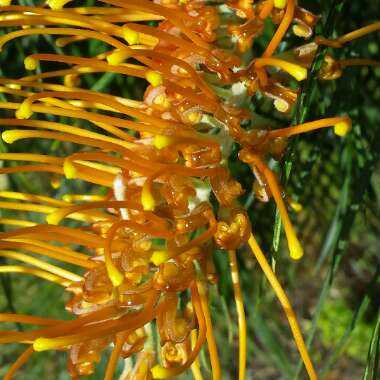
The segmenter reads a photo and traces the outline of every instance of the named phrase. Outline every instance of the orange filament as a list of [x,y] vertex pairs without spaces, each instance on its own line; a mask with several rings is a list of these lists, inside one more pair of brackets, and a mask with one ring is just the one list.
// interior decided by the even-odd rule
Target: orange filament
[[13,251],[0,250],[0,257],[5,257],[10,259],[14,259],[26,263],[30,264],[38,268],[57,275],[61,277],[70,281],[80,281],[84,278],[73,273],[43,261],[27,255]]
[[56,39],[55,43],[57,46],[62,48],[72,43],[80,41],[86,40],[86,38],[81,36],[73,36],[71,37],[61,37]]
[[[72,96],[79,92],[88,96],[96,96],[100,95],[104,98],[109,99],[130,107],[137,108],[146,108],[143,102],[131,99],[124,98],[119,96],[115,96],[103,93],[100,94],[97,92],[92,91],[65,85],[65,86],[60,85],[56,84],[46,83],[32,82],[27,76],[26,79],[0,79],[0,83],[10,86],[30,87],[34,88],[51,90],[56,91],[71,92]],[[22,92],[16,90],[9,87],[1,87],[2,91],[15,91],[14,93],[22,95]],[[90,107],[99,107],[99,104],[92,102]],[[104,109],[111,110],[111,107],[103,107]],[[69,107],[72,109],[76,109],[76,107]],[[70,69],[71,74],[75,73]],[[67,70],[62,70],[65,72]]]
[[[1,243],[5,243],[5,239],[8,239],[14,243],[21,243],[20,248],[23,244],[27,244],[28,249],[35,249],[34,245],[35,246],[50,252],[57,252],[61,256],[66,256],[84,261],[88,266],[92,268],[97,265],[96,263],[89,261],[90,256],[85,254],[74,251],[69,248],[65,247],[56,246],[38,241],[25,239],[15,238],[16,235],[6,236],[3,237],[4,241]],[[67,235],[70,235],[70,229],[68,228],[57,226],[58,227],[50,226],[43,226],[49,230],[55,230],[60,233],[66,232]],[[72,231],[73,236],[74,235],[75,231]],[[80,235],[80,231],[77,233]],[[84,232],[83,235],[87,235]]]
[[32,252],[55,259],[60,261],[70,263],[82,267],[89,269],[94,268],[97,264],[88,260],[88,256],[78,253],[67,248],[62,248],[36,241],[31,240],[27,240],[17,239],[17,241],[13,240],[9,241],[4,240],[0,242],[0,248],[19,248],[26,249]]
[[[95,162],[84,161],[79,159],[75,165],[71,162],[70,157],[69,157],[65,159],[64,164],[64,171],[66,175],[65,166],[66,163],[70,162],[70,163],[74,169],[75,174],[75,176],[78,171],[77,168],[79,167],[80,168],[80,172],[96,175],[96,172],[104,172],[104,174],[107,173],[111,175],[107,177],[111,180],[115,177],[114,176],[119,174],[121,169],[114,166],[112,166]],[[72,177],[67,176],[67,178],[76,178],[74,177],[76,176]]]
[[154,318],[158,310],[152,306],[156,299],[156,295],[152,294],[147,302],[143,311],[123,316],[115,320],[111,320],[94,325],[89,330],[75,334],[54,338],[40,338],[35,340],[33,347],[35,351],[42,351],[69,346],[78,342],[99,338],[120,332],[126,330],[132,330],[142,326]]
[[119,270],[114,263],[112,257],[112,242],[115,235],[118,229],[122,227],[121,222],[112,225],[107,232],[107,237],[105,242],[104,253],[105,263],[108,275],[114,287],[119,287],[124,280],[124,276]]
[[[58,210],[54,207],[43,205],[28,203],[4,202],[0,202],[0,208],[15,210],[25,211],[29,211],[46,214],[51,214],[55,212],[59,212],[60,210],[56,211],[54,210]],[[82,213],[70,213],[70,218],[77,220],[84,221],[89,221],[96,218],[102,217],[102,214],[94,215]]]
[[[74,15],[70,17],[65,16],[64,12],[60,11],[63,14],[59,16],[52,15],[50,16],[32,15],[28,15],[20,13],[17,16],[14,14],[11,20],[0,20],[0,26],[20,26],[20,24],[25,25],[56,25],[57,23],[88,28],[96,28],[94,20],[89,20],[83,17]],[[109,29],[107,24],[99,22],[98,24],[99,30],[103,29],[104,30]],[[40,9],[38,13],[43,13]],[[30,8],[34,11],[35,8]]]
[[279,45],[281,41],[285,35],[293,19],[295,8],[295,0],[288,0],[286,10],[281,22],[274,35],[263,54],[263,57],[271,57]]
[[343,36],[339,37],[336,41],[342,45],[349,42],[353,41],[353,40],[364,36],[375,31],[380,29],[380,22],[376,22],[374,23],[356,30],[349,33]]
[[[128,201],[98,201],[96,202],[92,202],[80,205],[67,206],[52,212],[47,216],[47,222],[50,224],[56,225],[60,223],[63,219],[75,213],[75,215],[78,211],[99,208],[120,208],[125,207],[130,208],[136,210],[141,210],[141,206],[135,203]],[[104,219],[111,219],[115,218],[112,215],[104,214]]]
[[307,75],[307,69],[299,65],[288,62],[280,59],[274,58],[257,58],[255,61],[255,66],[256,68],[260,68],[264,66],[272,66],[277,67],[287,72],[292,76],[299,81],[306,79]]
[[138,1],[132,0],[127,4],[122,2],[122,0],[101,0],[102,2],[116,6],[126,9],[131,9],[135,12],[137,10],[145,13],[146,8],[149,13],[157,14],[169,20],[173,21],[177,19],[181,21],[181,18],[190,18],[190,16],[186,13],[178,10],[174,11],[167,7],[157,4],[153,3],[148,0]]
[[373,60],[369,59],[353,58],[351,59],[339,60],[339,62],[342,67],[355,66],[375,66],[379,67],[380,65],[380,61]]
[[267,138],[288,137],[312,131],[318,129],[323,128],[327,128],[333,126],[340,125],[338,124],[343,123],[347,125],[348,131],[350,128],[351,122],[348,117],[336,117],[332,118],[327,118],[290,127],[269,131],[267,135],[269,137]]
[[[200,364],[198,358],[196,358],[191,366],[191,370],[194,378],[194,380],[204,380],[202,374],[200,367]],[[191,333],[191,338],[192,350],[194,351],[195,346],[197,341],[197,332],[196,330],[192,330]]]
[[37,225],[37,223],[25,220],[18,219],[4,218],[0,218],[0,224],[7,225],[23,226],[25,227],[29,226],[33,226]]
[[11,380],[15,374],[18,369],[24,364],[26,363],[33,353],[34,351],[32,346],[30,346],[21,354],[8,370],[3,379],[4,380]]
[[272,288],[285,312],[290,327],[297,347],[300,353],[310,380],[317,380],[318,378],[306,347],[303,339],[301,330],[298,324],[296,316],[287,296],[273,271],[272,270],[256,240],[251,233],[248,243],[252,251]]
[[187,72],[198,86],[204,93],[207,96],[214,100],[218,99],[217,98],[210,88],[206,83],[197,73],[192,66],[185,61],[171,56],[169,55],[160,53],[155,51],[139,49],[133,50],[129,49],[125,51],[127,51],[129,56],[135,57],[144,56],[155,58],[161,61],[170,63],[172,66],[175,65],[181,68]]
[[67,205],[67,203],[47,196],[44,196],[32,194],[18,192],[4,191],[0,191],[0,198],[15,199],[20,200],[35,201],[33,202],[46,203],[51,205],[60,206],[58,207]]
[[116,369],[117,362],[125,342],[125,339],[128,335],[129,334],[124,332],[117,335],[114,347],[107,365],[106,372],[104,378],[104,380],[112,380]]
[[71,320],[67,321],[63,321],[57,326],[49,326],[45,328],[32,331],[24,332],[14,332],[6,336],[0,336],[0,343],[10,343],[20,341],[28,341],[36,339],[42,336],[48,337],[49,336],[55,336],[58,334],[63,334],[74,330],[78,328],[82,328],[88,324],[93,324],[94,322],[98,322],[108,318],[113,315],[114,309],[112,305],[82,316],[80,319]]
[[104,239],[93,233],[87,233],[77,229],[72,229],[67,227],[50,225],[37,225],[37,226],[21,228],[15,231],[0,232],[0,239],[4,239],[17,237],[25,237],[32,238],[36,236],[38,240],[53,240],[73,244],[77,243],[86,246],[94,248],[98,247],[103,244]]
[[17,323],[30,324],[44,326],[48,326],[55,325],[61,321],[57,320],[40,317],[33,316],[20,314],[8,314],[0,313],[0,322],[12,322]]
[[32,341],[42,336],[47,337],[55,336],[60,335],[74,331],[77,329],[81,329],[87,325],[91,325],[97,322],[108,319],[111,315],[115,316],[115,310],[113,306],[109,306],[101,309],[82,316],[82,317],[78,319],[65,321],[61,321],[59,325],[49,326],[45,328],[32,331],[24,332],[14,332],[5,336],[0,336],[0,343],[8,343],[20,341],[20,342],[27,341]]
[[[58,133],[43,131],[15,130],[10,130],[2,133],[2,137],[4,141],[10,144],[18,140],[29,138],[44,138],[57,140],[79,144],[84,145],[91,145],[95,147],[103,148],[106,150],[113,150],[121,153],[128,158],[134,161],[138,161],[142,165],[149,165],[149,162],[149,161],[143,158],[138,156],[128,149],[123,147],[118,144],[109,143],[108,141],[103,141],[90,138],[85,138],[81,136],[78,136],[65,133]],[[152,167],[152,164],[149,166]],[[0,122],[1,125],[1,119]]]
[[76,66],[74,68],[68,69],[57,70],[46,72],[40,74],[25,76],[20,79],[21,80],[27,82],[38,81],[36,80],[58,77],[64,77],[68,75],[76,75],[79,77],[80,74],[89,73],[93,73],[102,72],[102,70],[98,70],[86,67]]
[[297,237],[292,224],[289,218],[283,198],[276,178],[274,174],[268,167],[266,163],[257,155],[252,155],[253,163],[263,175],[268,183],[269,188],[272,194],[278,208],[284,227],[288,243],[289,252],[291,257],[295,260],[300,259],[303,255],[303,249]]
[[[44,106],[39,104],[35,104],[31,106],[32,113],[33,112],[47,113],[59,116],[75,117],[79,119],[88,120],[95,122],[117,126],[143,132],[156,133],[162,133],[164,129],[160,128],[151,126],[114,117],[91,112],[76,110],[69,110],[67,109],[49,106]],[[0,108],[19,109],[19,104],[17,103],[1,103]],[[118,144],[123,145],[121,140],[121,143]]]
[[[54,164],[61,165],[63,161],[62,159],[53,156],[41,155],[37,154],[17,153],[0,153],[0,160],[5,160],[24,161],[28,161],[41,162]],[[0,120],[0,126],[2,123],[0,118]]]
[[29,35],[71,35],[69,36],[76,35],[96,39],[104,42],[118,49],[126,48],[126,45],[116,39],[109,36],[105,34],[89,30],[72,28],[32,28],[11,32],[0,37],[0,51],[5,44],[13,39]]
[[[145,78],[145,74],[147,70],[145,66],[141,66],[129,64],[125,64],[117,66],[110,65],[103,61],[99,59],[93,58],[85,58],[72,56],[52,54],[33,54],[27,57],[37,62],[40,61],[50,61],[69,64],[80,65],[85,72],[95,69],[95,72],[113,72],[122,74],[141,78]],[[34,79],[37,79],[35,75]]]
[[244,302],[241,290],[239,274],[237,263],[236,254],[235,250],[228,250],[230,268],[234,293],[235,300],[238,319],[239,343],[239,380],[245,380],[246,367],[247,344],[246,339],[247,334],[246,327],[246,320],[244,308]]
[[[22,22],[15,23],[14,25],[24,25],[28,23],[26,21],[36,19],[36,24],[68,24],[76,26],[91,28],[111,33],[118,31],[116,26],[98,18],[88,17],[77,12],[73,12],[74,9],[66,10],[62,9],[57,12],[53,10],[35,7],[21,6],[11,6],[7,7],[1,7],[0,12],[17,11],[21,14],[12,15],[12,20],[4,20],[0,21],[0,25],[7,25],[14,20]],[[31,17],[30,13],[34,13]]]
[[41,270],[27,267],[23,266],[13,265],[3,265],[5,266],[0,266],[0,273],[21,273],[30,274],[44,279],[48,281],[56,283],[64,287],[66,287],[72,282],[55,274],[51,273]]
[[[111,99],[107,96],[100,95],[99,93],[85,92],[79,91],[81,92],[68,91],[70,92],[60,91],[45,92],[34,94],[26,99],[20,106],[19,110],[23,109],[31,110],[34,101],[42,98],[53,97],[69,97],[69,98],[73,97],[78,99],[82,99],[106,105],[124,114],[138,118],[142,121],[148,123],[153,124],[165,128],[170,127],[174,123],[162,120],[158,118],[152,117],[142,112],[131,107],[128,107],[118,102]],[[25,117],[19,117],[22,118],[30,118],[27,116]]]
[[212,376],[213,380],[221,380],[221,371],[218,351],[215,339],[213,332],[213,327],[208,302],[207,291],[205,285],[204,280],[197,277],[196,282],[202,308],[205,320],[206,328],[206,335],[208,347],[212,369]]
[[[125,141],[82,129],[65,124],[41,120],[29,120],[7,119],[0,119],[0,125],[14,126],[22,126],[40,128],[44,128],[55,131],[65,132],[82,137],[86,137],[91,139],[103,141],[108,142],[114,145],[119,145],[128,149],[135,145]],[[22,160],[22,156],[27,157],[31,157],[23,161],[28,161],[45,162],[61,164],[62,160],[56,157],[45,158],[49,161],[34,160],[32,157],[43,156],[41,155],[36,155],[32,156],[27,154],[20,154],[18,155],[9,153],[10,156],[4,156],[3,160],[4,159],[9,159],[5,157],[10,157],[10,159]],[[101,148],[105,145],[100,145]],[[125,152],[124,150],[120,152]]]
[[[62,167],[49,164],[42,164],[40,165],[23,165],[12,167],[0,168],[0,174],[7,174],[25,172],[49,172],[57,174],[64,174],[64,171]],[[113,178],[106,175],[107,174],[101,173],[96,177],[93,175],[98,171],[94,170],[90,172],[84,168],[82,168],[81,171],[78,171],[78,177],[92,183],[109,187],[112,187]],[[102,178],[102,176],[105,177],[107,178]]]
[[67,202],[71,203],[77,201],[104,201],[108,198],[105,196],[99,195],[79,194],[66,194],[61,198],[66,202]]
[[26,203],[6,202],[0,202],[0,208],[7,209],[25,211],[29,211],[48,214],[54,211],[56,209],[55,208],[48,206],[36,204]]
[[135,21],[149,21],[162,20],[163,17],[152,13],[135,10],[129,10],[127,14],[123,8],[119,8],[103,7],[98,6],[94,7],[86,7],[70,8],[70,12],[86,15],[90,14],[93,15],[97,15],[100,19],[110,21],[108,22]]
[[[193,53],[194,49],[194,45],[190,42],[181,38],[175,36],[168,33],[152,27],[147,25],[138,24],[134,24],[128,23],[126,27],[134,31],[136,31],[142,34],[150,35],[155,37],[161,41],[166,41],[172,44],[185,49],[190,53]],[[209,56],[210,54],[209,49],[204,49],[200,47],[196,47],[197,51],[199,48],[200,54]]]
[[260,19],[264,20],[269,16],[273,9],[274,3],[274,1],[272,0],[266,0],[266,1],[261,10],[259,16]]
[[[104,153],[92,152],[79,152],[81,153],[76,153],[66,158],[65,161],[71,167],[73,161],[82,160],[92,160],[103,161],[108,163],[112,163],[120,168],[132,170],[139,173],[143,175],[147,175],[151,173],[151,169],[150,171],[146,166],[139,165],[135,162],[132,162],[128,160],[115,157],[109,155]],[[90,200],[91,196],[84,195],[84,200]],[[103,200],[101,199],[93,199],[96,200]],[[91,197],[96,197],[95,195]],[[81,199],[77,197],[78,200]]]
[[153,3],[145,0],[143,1],[138,1],[132,0],[127,3],[121,0],[100,0],[103,2],[110,4],[119,6],[128,9],[132,9],[151,12],[156,13],[165,17],[169,20],[176,26],[192,41],[196,44],[203,48],[208,50],[209,46],[204,40],[199,37],[183,24],[182,18],[190,17],[186,13],[178,12],[179,11],[174,12],[167,8]]
[[10,167],[0,168],[0,174],[7,174],[25,172],[49,172],[59,174],[63,174],[63,169],[60,167],[49,164],[48,165],[42,164],[40,165],[33,165]]

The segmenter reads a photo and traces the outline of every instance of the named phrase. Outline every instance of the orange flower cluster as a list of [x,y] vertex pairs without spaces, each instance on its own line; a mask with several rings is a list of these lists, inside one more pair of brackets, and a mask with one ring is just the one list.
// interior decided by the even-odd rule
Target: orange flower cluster
[[[51,172],[52,188],[59,188],[62,179],[85,181],[97,187],[108,187],[107,195],[67,194],[62,198],[2,191],[0,208],[47,215],[45,225],[15,217],[0,220],[2,224],[19,227],[0,233],[0,256],[30,265],[6,265],[0,267],[0,272],[17,272],[31,274],[61,285],[73,296],[65,307],[77,318],[67,321],[24,315],[0,314],[0,320],[31,324],[41,327],[25,332],[1,332],[0,343],[24,342],[28,347],[12,366],[4,379],[10,379],[16,371],[34,352],[55,349],[68,351],[68,369],[73,378],[93,373],[103,351],[113,345],[105,376],[105,380],[112,380],[119,357],[128,358],[123,379],[166,379],[181,373],[190,367],[196,380],[202,380],[202,371],[197,358],[206,341],[214,379],[221,379],[221,372],[208,302],[207,284],[217,280],[212,258],[212,251],[218,246],[228,252],[239,323],[239,380],[245,380],[246,354],[246,325],[235,250],[247,242],[283,306],[310,379],[317,378],[290,303],[251,232],[250,220],[237,199],[243,192],[241,185],[229,174],[228,161],[234,143],[240,146],[239,159],[250,166],[256,178],[254,190],[261,200],[274,199],[280,211],[292,259],[300,259],[303,251],[289,218],[281,187],[267,163],[269,156],[278,159],[283,154],[289,136],[331,126],[337,135],[343,136],[351,129],[348,117],[334,117],[287,128],[268,131],[242,127],[242,121],[253,121],[243,102],[258,92],[272,99],[278,112],[291,112],[299,93],[290,82],[305,80],[318,43],[341,44],[349,41],[319,41],[274,57],[277,48],[291,27],[296,36],[307,38],[311,36],[318,17],[298,6],[295,0],[232,0],[210,3],[200,0],[100,0],[94,7],[70,7],[70,0],[47,0],[45,6],[35,7],[12,5],[10,0],[0,0],[0,26],[20,28],[0,36],[0,47],[17,38],[35,35],[52,35],[58,48],[90,39],[101,41],[108,49],[94,57],[77,56],[39,52],[25,58],[25,69],[33,71],[49,62],[62,69],[32,73],[19,79],[0,78],[1,92],[9,96],[10,101],[0,103],[1,110],[15,110],[15,118],[1,118],[0,125],[6,128],[1,137],[8,144],[25,139],[49,139],[72,144],[79,148],[66,158],[32,153],[1,153],[0,159],[25,163],[0,169],[0,173]],[[81,76],[111,73],[145,79],[147,86],[143,99],[137,100],[91,90],[81,84]],[[249,49],[261,34],[268,17],[278,28],[261,57],[250,57]],[[74,273],[37,257],[43,257],[78,266],[83,275]],[[335,76],[336,67],[332,64],[325,67],[324,77]],[[215,209],[210,202],[211,192],[219,203]],[[159,351],[153,342],[159,339]]]

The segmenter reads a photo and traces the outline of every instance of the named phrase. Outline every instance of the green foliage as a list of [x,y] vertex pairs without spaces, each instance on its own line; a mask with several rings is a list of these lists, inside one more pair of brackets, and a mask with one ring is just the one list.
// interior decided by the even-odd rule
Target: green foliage
[[[336,346],[345,334],[348,326],[350,326],[354,313],[346,303],[341,298],[336,300],[330,300],[325,303],[323,312],[321,314],[319,321],[319,329],[322,344],[327,348]],[[355,360],[365,363],[368,354],[363,350],[363,342],[368,342],[370,341],[373,329],[373,324],[369,324],[365,321],[361,320],[355,327],[351,333],[349,339],[346,343],[345,354]]]
[[[329,131],[316,132],[293,140],[288,154],[277,167],[288,193],[303,204],[304,208],[300,215],[293,215],[305,246],[306,256],[301,263],[290,262],[282,243],[279,216],[272,205],[257,204],[251,191],[252,181],[246,166],[237,162],[236,154],[231,157],[230,168],[246,189],[243,201],[264,246],[272,248],[272,262],[294,303],[322,378],[328,378],[330,372],[335,370],[342,375],[344,365],[349,367],[340,378],[356,380],[358,372],[366,380],[376,380],[379,364],[379,347],[380,325],[379,302],[375,295],[379,292],[379,272],[372,269],[379,265],[378,251],[380,226],[380,173],[379,169],[380,137],[380,69],[355,67],[346,69],[342,78],[334,82],[321,82],[318,77],[323,57],[330,49],[320,48],[308,80],[302,89],[298,104],[291,121],[279,119],[270,108],[268,116],[283,124],[295,124],[319,118],[349,113],[353,120],[353,132],[341,142]],[[282,313],[253,259],[243,249],[239,254],[239,263],[248,319],[248,379],[301,379],[305,377]],[[0,312],[17,312],[61,318],[70,318],[64,311],[64,302],[60,290],[54,285],[37,286],[28,278],[1,276]],[[215,259],[220,275],[220,282],[211,294],[214,319],[220,345],[225,377],[233,379],[236,372],[236,327],[232,326],[236,319],[227,260],[221,252],[215,252]],[[341,35],[380,18],[379,7],[376,1],[366,0],[355,2],[341,0],[305,1],[299,0],[300,5],[322,14],[321,32],[326,36]],[[65,371],[65,356],[60,353],[36,354],[16,378],[65,380],[69,378]],[[10,78],[18,76],[24,56],[35,50],[55,51],[56,47],[48,37],[41,39],[30,37],[27,42],[18,42],[0,54],[0,66]],[[135,79],[124,79],[107,73],[95,79],[84,77],[87,86],[93,89],[140,99],[144,89]],[[333,53],[341,58],[360,57],[379,59],[379,33],[375,33]],[[0,188],[8,186],[15,191],[43,193],[48,185],[46,178],[36,183],[28,174],[18,174],[11,177],[0,177]],[[18,146],[19,151],[66,153],[72,148],[64,144],[48,144],[35,140]],[[18,347],[10,345],[0,350],[0,377],[21,351]],[[103,46],[95,41],[82,45],[85,55],[91,56],[102,51]],[[78,191],[70,181],[65,181],[59,192]],[[87,379],[101,379],[105,364],[104,359],[97,374]],[[254,109],[264,117],[267,111],[264,104],[262,109]],[[7,148],[0,140],[0,152]],[[14,66],[7,64],[17,56]]]

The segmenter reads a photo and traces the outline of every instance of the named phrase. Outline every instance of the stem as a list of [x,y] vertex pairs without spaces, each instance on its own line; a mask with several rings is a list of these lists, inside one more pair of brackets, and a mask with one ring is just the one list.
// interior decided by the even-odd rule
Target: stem
[[247,341],[246,318],[244,308],[244,302],[241,290],[239,274],[237,263],[236,253],[233,249],[228,251],[229,256],[231,273],[232,280],[237,313],[238,319],[239,343],[239,380],[245,380],[246,368],[247,345]]
[[264,254],[252,234],[251,233],[248,243],[252,251],[264,273],[267,279],[271,285],[280,303],[283,308],[294,338],[296,345],[304,364],[310,380],[318,380],[317,375],[307,349],[294,311],[286,294],[266,259]]

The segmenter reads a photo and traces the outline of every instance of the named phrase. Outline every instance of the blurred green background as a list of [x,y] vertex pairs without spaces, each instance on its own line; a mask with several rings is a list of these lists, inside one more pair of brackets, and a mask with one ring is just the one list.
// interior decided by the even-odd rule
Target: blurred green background
[[[285,159],[275,165],[289,195],[303,205],[303,211],[291,215],[305,249],[305,257],[299,262],[290,261],[282,238],[274,205],[256,202],[251,191],[253,179],[248,168],[237,161],[237,148],[231,157],[230,168],[246,189],[242,200],[251,218],[254,231],[273,264],[296,310],[321,379],[335,380],[375,380],[379,362],[380,220],[380,169],[379,165],[380,141],[380,68],[354,67],[345,69],[342,78],[335,81],[318,81],[321,60],[328,50],[321,48],[308,80],[303,85],[299,102],[293,114],[286,117],[274,111],[270,101],[259,97],[252,99],[251,109],[274,125],[283,126],[347,113],[353,120],[353,131],[344,139],[339,139],[328,129],[300,136],[292,141]],[[245,248],[237,252],[248,321],[248,379],[275,380],[306,379],[284,315],[255,261]],[[60,318],[69,318],[63,307],[68,298],[60,287],[25,276],[1,275],[0,312],[16,312]],[[237,371],[237,331],[232,289],[226,253],[218,251],[214,256],[219,273],[219,284],[210,287],[211,304],[224,374],[222,379],[235,379]],[[299,0],[300,5],[323,16],[316,33],[331,37],[338,36],[380,19],[380,3],[372,0],[350,1],[315,1]],[[53,45],[53,38],[28,37],[9,44],[0,54],[1,75],[16,77],[24,75],[23,58],[32,52],[61,51]],[[16,379],[64,380],[70,378],[66,372],[66,354],[61,352],[37,353],[17,374]],[[50,193],[59,198],[62,194],[88,191],[84,184],[66,180],[58,191],[52,191],[47,176],[18,175],[0,176],[0,188],[33,193]],[[83,82],[87,87],[140,100],[144,89],[142,83],[110,74],[85,76]],[[379,32],[375,32],[340,49],[328,52],[341,59],[363,57],[380,60]],[[44,152],[48,154],[67,155],[74,149],[69,145],[37,140],[12,145],[12,152]],[[19,345],[5,345],[0,347],[0,377],[23,350]],[[102,51],[105,47],[94,41],[68,46],[69,54],[92,56]],[[255,54],[259,53],[270,37],[273,26],[267,24],[266,35],[253,48]],[[106,352],[96,374],[85,379],[102,379],[108,353]],[[300,38],[289,37],[287,44],[281,45],[282,51],[302,43]],[[18,328],[11,324],[3,324],[2,330]],[[10,117],[11,113],[0,110],[1,117]],[[17,3],[28,5],[38,3],[24,0]],[[183,379],[192,378],[184,374]]]

